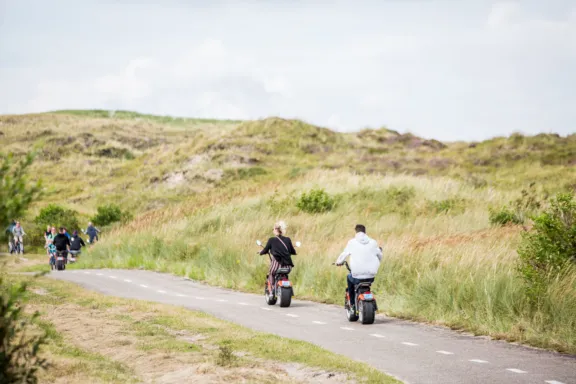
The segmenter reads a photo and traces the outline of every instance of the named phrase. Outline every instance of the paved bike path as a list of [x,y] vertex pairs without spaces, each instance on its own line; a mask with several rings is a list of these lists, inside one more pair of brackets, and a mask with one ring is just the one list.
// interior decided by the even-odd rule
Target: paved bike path
[[326,349],[366,363],[407,383],[415,384],[484,383],[521,383],[576,384],[576,356],[567,356],[551,352],[461,334],[444,328],[428,326],[386,317],[379,315],[373,325],[347,322],[343,308],[336,306],[293,299],[291,307],[266,306],[263,295],[244,293],[209,286],[171,275],[139,270],[104,270],[68,270],[60,272],[54,271],[48,276],[77,283],[87,288],[113,296],[167,303],[205,312],[253,329],[313,343]]

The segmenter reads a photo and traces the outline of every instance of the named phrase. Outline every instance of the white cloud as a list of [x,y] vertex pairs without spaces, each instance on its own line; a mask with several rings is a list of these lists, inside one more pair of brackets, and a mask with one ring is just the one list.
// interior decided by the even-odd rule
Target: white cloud
[[16,0],[7,0],[11,17],[0,28],[0,88],[12,91],[0,94],[0,113],[18,113],[70,108],[130,109],[150,113],[220,118],[256,118],[271,115],[299,118],[339,130],[384,126],[438,139],[480,138],[520,130],[534,133],[549,128],[565,133],[573,131],[576,78],[576,11],[555,0],[548,0],[546,8],[535,0],[488,4],[481,2],[371,2],[363,8],[348,0],[331,7],[318,4],[282,3],[273,7],[258,2],[244,7],[220,1],[208,7],[195,7],[187,2],[112,5],[90,0],[81,3],[63,0],[50,4],[31,0],[42,17],[36,17],[23,29],[21,21],[30,19],[29,7]]
[[509,26],[517,22],[521,9],[519,3],[515,2],[500,2],[494,4],[488,17],[487,24],[489,28],[496,28]]

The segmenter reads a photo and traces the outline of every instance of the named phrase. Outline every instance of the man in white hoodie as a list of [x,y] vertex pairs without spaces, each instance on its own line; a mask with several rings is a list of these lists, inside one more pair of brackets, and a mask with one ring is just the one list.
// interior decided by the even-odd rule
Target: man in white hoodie
[[354,238],[349,241],[345,249],[336,261],[336,265],[341,266],[349,255],[350,261],[349,266],[352,272],[347,276],[348,290],[352,303],[355,309],[355,296],[354,285],[362,282],[373,282],[379,268],[382,255],[382,251],[375,240],[366,235],[366,229],[364,225],[358,224],[355,228],[356,234]]

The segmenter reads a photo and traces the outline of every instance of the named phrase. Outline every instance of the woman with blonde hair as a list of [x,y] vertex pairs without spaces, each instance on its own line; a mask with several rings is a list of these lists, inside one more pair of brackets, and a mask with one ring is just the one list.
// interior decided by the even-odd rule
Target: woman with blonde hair
[[287,268],[290,270],[294,265],[292,261],[291,255],[297,255],[290,238],[285,236],[287,231],[287,226],[284,221],[280,221],[274,224],[273,232],[275,236],[270,238],[269,239],[265,247],[259,253],[260,255],[264,255],[270,252],[272,255],[268,278],[270,288],[274,282],[274,275],[279,268]]

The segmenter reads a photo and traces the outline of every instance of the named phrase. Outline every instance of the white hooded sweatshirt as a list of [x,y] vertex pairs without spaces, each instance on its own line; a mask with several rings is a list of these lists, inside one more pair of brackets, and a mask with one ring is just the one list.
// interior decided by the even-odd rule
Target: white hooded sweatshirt
[[342,254],[337,258],[336,265],[344,262],[349,255],[350,259],[349,265],[352,272],[352,277],[359,279],[364,279],[373,278],[377,274],[382,256],[382,252],[379,247],[376,241],[372,239],[363,232],[358,232],[353,239],[350,240]]

